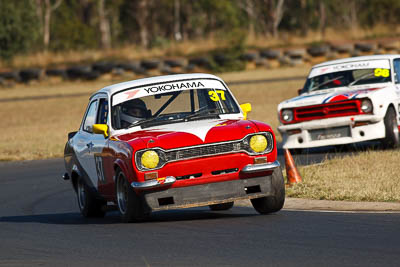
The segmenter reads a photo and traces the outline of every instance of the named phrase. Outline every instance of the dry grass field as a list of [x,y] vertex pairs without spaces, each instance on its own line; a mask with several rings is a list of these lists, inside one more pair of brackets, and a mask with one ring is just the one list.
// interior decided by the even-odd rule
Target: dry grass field
[[299,169],[304,181],[287,189],[287,195],[293,197],[297,197],[313,199],[328,200],[365,201],[369,201],[396,202],[400,201],[400,181],[398,171],[398,160],[400,156],[400,149],[395,150],[381,151],[368,151],[356,156],[349,156],[327,160],[320,165],[306,166]]

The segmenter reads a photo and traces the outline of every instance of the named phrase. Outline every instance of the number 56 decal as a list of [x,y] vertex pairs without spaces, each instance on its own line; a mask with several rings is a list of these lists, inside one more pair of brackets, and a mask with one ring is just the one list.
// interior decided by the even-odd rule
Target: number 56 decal
[[374,75],[378,77],[382,76],[383,77],[389,77],[390,74],[389,69],[384,69],[378,68],[374,70]]
[[222,100],[226,100],[225,95],[225,94],[224,90],[216,90],[214,91],[209,91],[208,93],[210,97],[210,99],[216,102]]

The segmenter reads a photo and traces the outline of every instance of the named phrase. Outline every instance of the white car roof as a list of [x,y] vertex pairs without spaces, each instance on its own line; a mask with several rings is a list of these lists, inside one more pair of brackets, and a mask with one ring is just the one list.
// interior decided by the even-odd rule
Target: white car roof
[[315,65],[311,68],[323,67],[324,66],[338,64],[350,62],[359,61],[373,60],[382,59],[388,59],[390,60],[396,58],[400,58],[400,55],[398,54],[386,54],[382,55],[376,55],[362,56],[346,58],[328,61]]
[[145,78],[139,79],[120,83],[107,86],[93,93],[91,97],[99,93],[105,93],[110,96],[115,93],[119,91],[134,87],[150,85],[151,84],[171,82],[175,81],[191,79],[216,79],[222,82],[226,87],[226,85],[222,79],[214,75],[210,74],[198,73],[193,74],[185,74],[167,75]]

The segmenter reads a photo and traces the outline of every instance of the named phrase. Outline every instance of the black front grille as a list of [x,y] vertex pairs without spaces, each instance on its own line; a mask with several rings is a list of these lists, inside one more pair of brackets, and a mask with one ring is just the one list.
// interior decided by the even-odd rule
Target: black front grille
[[243,142],[239,141],[237,142],[227,143],[211,145],[189,148],[166,152],[167,161],[173,161],[192,158],[222,154],[233,152],[237,152],[242,149],[241,144]]
[[318,105],[310,106],[295,108],[294,110],[295,122],[307,121],[308,120],[329,118],[332,117],[345,116],[356,115],[361,114],[360,105],[360,100],[349,100],[347,101],[330,103]]

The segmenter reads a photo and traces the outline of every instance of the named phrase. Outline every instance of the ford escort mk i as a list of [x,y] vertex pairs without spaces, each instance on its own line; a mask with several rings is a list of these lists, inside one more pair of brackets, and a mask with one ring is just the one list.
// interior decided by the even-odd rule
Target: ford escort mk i
[[264,123],[247,119],[247,114],[252,106],[248,103],[239,106],[225,82],[216,76],[208,74],[180,74],[140,79],[106,87],[96,92],[91,96],[79,130],[71,133],[65,147],[65,162],[66,172],[63,177],[70,180],[77,196],[78,204],[83,217],[103,217],[109,206],[118,208],[124,223],[145,219],[152,211],[207,206],[214,210],[225,210],[231,208],[235,200],[250,199],[253,206],[261,215],[279,211],[284,204],[285,190],[282,172],[278,161],[275,136],[270,126]]

